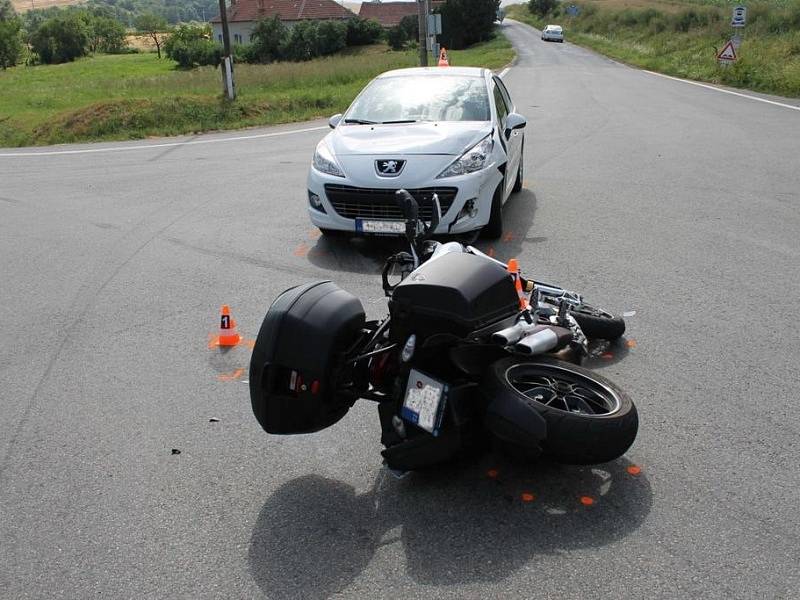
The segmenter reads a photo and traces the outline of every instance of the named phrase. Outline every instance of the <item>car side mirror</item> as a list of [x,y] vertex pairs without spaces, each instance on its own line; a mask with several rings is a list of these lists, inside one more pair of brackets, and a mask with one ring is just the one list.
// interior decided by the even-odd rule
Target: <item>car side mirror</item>
[[338,125],[341,120],[343,115],[339,113],[332,116],[331,116],[328,122],[330,128],[333,129]]
[[527,123],[526,119],[521,115],[517,113],[509,113],[506,119],[506,127],[505,131],[506,139],[509,139],[511,135],[514,130],[525,128]]

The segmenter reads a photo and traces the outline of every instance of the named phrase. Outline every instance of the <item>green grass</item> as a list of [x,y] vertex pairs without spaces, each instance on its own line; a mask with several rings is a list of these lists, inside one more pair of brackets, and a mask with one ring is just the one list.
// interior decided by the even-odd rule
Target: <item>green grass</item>
[[[171,60],[158,60],[154,54],[100,55],[61,65],[27,67],[21,66],[0,72],[0,146],[36,145],[82,141],[131,139],[306,120],[342,111],[371,78],[386,70],[417,65],[418,55],[415,51],[391,52],[385,45],[350,49],[343,54],[302,63],[277,63],[269,65],[237,65],[235,74],[238,96],[234,103],[221,100],[221,76],[218,68],[206,67],[185,71],[177,70]],[[453,65],[499,68],[513,59],[513,49],[505,37],[499,36],[493,40],[465,50],[450,52]]]
[[[666,2],[662,0],[583,0],[581,15],[574,19],[565,15],[552,15],[543,19],[530,14],[525,5],[513,6],[507,12],[508,16],[539,27],[549,22],[557,22],[563,25],[568,40],[623,62],[674,76],[722,84],[791,97],[800,97],[800,0],[773,0],[769,2],[748,2],[748,20],[737,62],[731,66],[720,66],[715,59],[716,51],[722,48],[731,35],[730,19],[731,5],[719,0],[687,0]],[[633,1],[635,8],[625,8]]]

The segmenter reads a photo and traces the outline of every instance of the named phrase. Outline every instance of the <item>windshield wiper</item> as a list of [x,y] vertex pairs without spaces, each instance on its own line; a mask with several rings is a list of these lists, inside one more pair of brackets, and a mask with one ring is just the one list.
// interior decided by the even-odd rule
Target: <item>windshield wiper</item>
[[380,123],[383,124],[391,124],[410,123],[414,123],[418,121],[415,119],[409,119],[407,120],[398,120],[384,121]]
[[367,125],[376,124],[378,123],[374,121],[359,119],[349,118],[344,120],[345,123],[350,124],[358,124]]

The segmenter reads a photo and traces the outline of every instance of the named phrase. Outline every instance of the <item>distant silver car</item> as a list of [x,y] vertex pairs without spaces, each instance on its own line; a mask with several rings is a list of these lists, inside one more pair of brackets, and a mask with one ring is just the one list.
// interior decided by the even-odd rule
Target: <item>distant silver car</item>
[[563,28],[559,25],[548,25],[542,30],[541,39],[544,41],[555,41],[563,43],[564,40],[563,35]]

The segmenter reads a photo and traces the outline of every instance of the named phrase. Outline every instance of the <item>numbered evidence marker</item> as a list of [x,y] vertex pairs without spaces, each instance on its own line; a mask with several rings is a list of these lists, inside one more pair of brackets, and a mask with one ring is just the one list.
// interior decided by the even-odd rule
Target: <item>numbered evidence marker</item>
[[735,62],[737,58],[736,51],[734,45],[732,41],[728,41],[722,49],[717,56],[718,61],[722,64],[729,64]]

